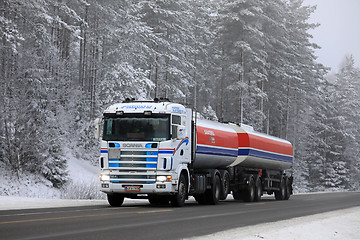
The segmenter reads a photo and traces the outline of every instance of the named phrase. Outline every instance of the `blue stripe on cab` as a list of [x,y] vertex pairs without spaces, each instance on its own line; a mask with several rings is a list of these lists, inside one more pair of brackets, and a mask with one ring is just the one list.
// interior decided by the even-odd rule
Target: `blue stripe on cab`
[[173,151],[160,151],[157,153],[162,154],[172,154],[175,152]]
[[157,168],[157,164],[146,164],[146,168]]

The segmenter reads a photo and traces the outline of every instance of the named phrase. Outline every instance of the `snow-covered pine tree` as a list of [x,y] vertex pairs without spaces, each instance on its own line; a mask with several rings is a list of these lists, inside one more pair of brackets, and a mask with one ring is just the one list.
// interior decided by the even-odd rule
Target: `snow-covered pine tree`
[[360,152],[360,128],[358,122],[360,118],[360,89],[359,85],[360,77],[360,69],[356,68],[354,58],[352,55],[346,55],[340,65],[339,73],[336,76],[334,107],[338,109],[341,120],[339,124],[342,128],[345,140],[336,144],[339,145],[343,148],[343,153],[341,157],[341,161],[336,164],[337,173],[339,176],[339,185],[343,186],[348,189],[355,190],[359,189],[360,175],[360,166],[359,162]]

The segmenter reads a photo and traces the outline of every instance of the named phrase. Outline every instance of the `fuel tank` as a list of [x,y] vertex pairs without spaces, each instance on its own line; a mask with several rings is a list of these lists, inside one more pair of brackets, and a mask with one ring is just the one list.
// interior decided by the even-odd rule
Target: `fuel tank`
[[206,120],[197,120],[196,133],[196,149],[195,160],[193,163],[194,168],[201,169],[213,168],[222,169],[232,166],[240,166],[250,168],[263,169],[284,170],[291,167],[293,159],[293,149],[291,143],[285,140],[254,131],[252,127],[245,125],[227,124]]

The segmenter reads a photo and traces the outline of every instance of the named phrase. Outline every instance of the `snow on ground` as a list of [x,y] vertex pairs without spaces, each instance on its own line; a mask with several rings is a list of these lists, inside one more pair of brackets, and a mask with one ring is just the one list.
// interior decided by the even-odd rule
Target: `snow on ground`
[[[281,221],[244,227],[194,238],[190,240],[213,240],[217,239],[228,240],[236,239],[249,240],[276,240],[280,239],[295,240],[340,240],[344,239],[351,240],[356,240],[360,239],[360,207],[346,209],[308,216]],[[108,205],[107,200],[73,200],[32,198],[20,197],[0,196],[0,210],[19,209],[44,208],[57,207],[83,206],[104,205]],[[126,199],[124,204],[131,203],[141,203],[146,204],[148,200],[130,200]]]
[[26,173],[18,174],[11,172],[8,168],[4,163],[0,161],[0,195],[11,196],[31,197],[44,198],[59,198],[60,194],[58,189],[53,188],[52,183],[44,177],[40,175],[35,175],[31,173]]
[[93,165],[88,161],[77,158],[73,155],[71,150],[67,150],[67,168],[69,181],[61,190],[53,187],[52,183],[40,174],[35,174],[27,172],[24,172],[17,174],[9,170],[9,169],[4,163],[0,161],[0,195],[9,196],[44,198],[52,198],[57,199],[61,198],[80,199],[86,198],[95,199],[101,199],[105,197],[105,194],[100,193],[100,184],[98,176],[100,172],[99,167]]
[[281,239],[294,240],[341,240],[345,239],[350,240],[356,240],[360,239],[360,207],[354,207],[356,208],[351,208],[319,214],[296,218],[275,222],[244,227],[199,237],[191,238],[191,240],[213,240],[217,239],[228,240],[238,239],[245,240],[277,240]]
[[71,151],[67,151],[67,159],[69,178],[74,182],[84,183],[83,182],[95,181],[99,184],[99,178],[98,178],[100,171],[100,167],[91,165],[89,161],[84,161],[86,160],[79,159],[73,156]]

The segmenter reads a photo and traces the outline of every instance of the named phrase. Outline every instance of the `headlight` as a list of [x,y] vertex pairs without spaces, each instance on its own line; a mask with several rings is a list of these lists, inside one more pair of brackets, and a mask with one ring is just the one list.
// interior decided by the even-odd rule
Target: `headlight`
[[165,181],[170,182],[171,182],[172,178],[171,176],[157,176],[157,182],[167,182]]
[[157,181],[160,182],[165,182],[166,180],[166,176],[157,176]]
[[110,181],[110,176],[108,175],[100,175],[100,180],[103,181]]

